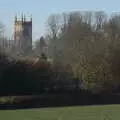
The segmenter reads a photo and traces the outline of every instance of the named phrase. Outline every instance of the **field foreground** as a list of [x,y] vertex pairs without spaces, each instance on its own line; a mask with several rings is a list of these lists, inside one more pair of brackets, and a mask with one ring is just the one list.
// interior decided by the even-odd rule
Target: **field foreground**
[[18,110],[1,110],[0,113],[0,119],[3,120],[120,120],[120,105],[104,105],[102,106],[93,106],[71,107],[53,108],[46,108],[36,109]]

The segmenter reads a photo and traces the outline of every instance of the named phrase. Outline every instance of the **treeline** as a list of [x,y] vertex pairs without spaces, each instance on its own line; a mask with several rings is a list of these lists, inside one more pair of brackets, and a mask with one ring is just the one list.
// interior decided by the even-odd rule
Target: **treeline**
[[112,93],[113,92],[118,91],[120,84],[120,29],[120,14],[118,13],[114,13],[110,15],[108,15],[104,12],[99,11],[95,12],[86,11],[84,12],[76,11],[78,12],[74,12],[59,14],[54,14],[50,16],[47,22],[48,28],[50,32],[49,32],[47,37],[50,42],[49,49],[49,53],[52,57],[54,61],[55,64],[59,64],[64,66],[65,71],[70,71],[73,77],[83,81],[83,89],[86,89],[90,91],[99,93],[100,92]]

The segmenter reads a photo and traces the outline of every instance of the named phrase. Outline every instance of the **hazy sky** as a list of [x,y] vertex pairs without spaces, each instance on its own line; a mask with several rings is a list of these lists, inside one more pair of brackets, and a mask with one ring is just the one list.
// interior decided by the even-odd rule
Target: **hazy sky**
[[13,31],[13,20],[15,13],[17,13],[19,14],[23,12],[23,13],[28,14],[26,13],[32,14],[33,18],[33,38],[35,39],[39,37],[44,33],[45,29],[45,22],[50,14],[55,13],[65,12],[70,11],[77,10],[103,10],[107,12],[108,13],[115,12],[119,12],[120,10],[120,1],[118,0],[0,0],[0,20],[6,25],[7,35],[11,36]]

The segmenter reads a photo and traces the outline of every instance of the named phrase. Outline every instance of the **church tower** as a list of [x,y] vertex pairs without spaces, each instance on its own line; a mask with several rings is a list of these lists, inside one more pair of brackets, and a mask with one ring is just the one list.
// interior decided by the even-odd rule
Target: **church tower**
[[23,13],[20,20],[16,17],[18,16],[15,16],[14,25],[14,40],[15,46],[18,52],[22,51],[23,52],[31,51],[32,49],[32,16],[29,21],[28,19],[27,21],[25,14],[23,17]]

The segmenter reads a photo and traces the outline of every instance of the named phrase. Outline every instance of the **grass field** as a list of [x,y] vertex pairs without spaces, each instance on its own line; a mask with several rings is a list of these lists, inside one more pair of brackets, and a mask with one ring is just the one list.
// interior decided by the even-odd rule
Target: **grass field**
[[75,107],[71,107],[53,108],[43,108],[37,109],[19,110],[0,110],[0,120],[120,120],[120,105],[107,105],[103,106],[91,106]]

